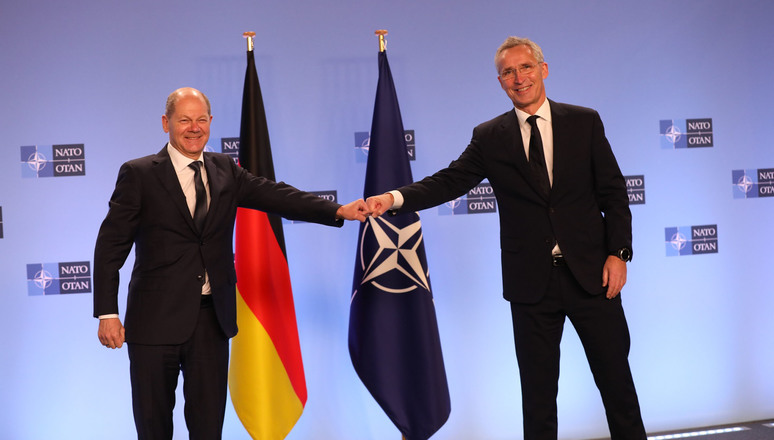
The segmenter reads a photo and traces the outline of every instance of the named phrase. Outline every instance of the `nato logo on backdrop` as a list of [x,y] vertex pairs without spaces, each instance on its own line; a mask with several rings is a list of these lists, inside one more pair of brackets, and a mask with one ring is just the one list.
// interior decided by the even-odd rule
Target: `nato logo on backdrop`
[[732,180],[733,196],[735,199],[746,198],[751,198],[774,197],[774,168],[762,169],[732,170]]
[[705,147],[713,147],[713,124],[711,118],[701,118],[699,119],[673,119],[660,121],[660,127],[661,149],[675,149]]
[[627,192],[629,200],[629,205],[641,204],[645,204],[645,188],[644,175],[635,175],[631,176],[624,176],[626,183]]
[[76,262],[44,263],[27,264],[27,274],[28,296],[51,295],[81,293],[91,293],[91,284],[90,261]]
[[[370,132],[354,132],[355,143],[356,163],[366,163],[370,146]],[[404,136],[407,146],[407,151],[410,161],[415,161],[415,134],[414,130],[404,130]]]
[[228,155],[238,164],[239,158],[239,153],[240,137],[231,137],[229,138],[221,138],[221,152]]
[[20,146],[21,158],[21,172],[23,178],[55,177],[78,176],[85,176],[85,153],[84,144],[64,144],[62,145],[44,145]]
[[666,256],[679,256],[718,253],[718,240],[717,225],[701,225],[699,226],[665,227]]
[[438,211],[440,215],[459,215],[497,212],[497,208],[496,199],[491,184],[486,182],[480,184],[473,188],[465,195],[451,201],[445,203],[439,206]]

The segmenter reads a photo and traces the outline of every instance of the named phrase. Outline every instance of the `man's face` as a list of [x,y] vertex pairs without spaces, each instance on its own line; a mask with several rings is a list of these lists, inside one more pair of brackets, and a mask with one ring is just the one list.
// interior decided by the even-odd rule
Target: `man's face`
[[530,114],[534,114],[546,99],[546,94],[543,81],[548,75],[548,68],[546,63],[539,63],[528,46],[519,44],[502,52],[497,65],[499,74],[498,79],[502,88],[511,99],[515,107]]
[[168,117],[163,114],[162,121],[164,132],[169,133],[170,144],[185,156],[191,159],[198,159],[208,141],[212,116],[208,114],[207,106],[202,97],[194,94],[187,94],[178,98],[175,106],[174,113]]

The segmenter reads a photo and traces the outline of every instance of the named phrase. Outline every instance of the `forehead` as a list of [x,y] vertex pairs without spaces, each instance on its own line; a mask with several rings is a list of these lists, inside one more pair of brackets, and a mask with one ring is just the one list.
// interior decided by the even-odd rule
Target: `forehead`
[[537,62],[537,60],[533,54],[531,48],[526,45],[518,45],[505,50],[501,54],[498,60],[498,64],[500,67],[513,66],[524,64],[533,64]]
[[175,104],[173,116],[182,117],[182,116],[193,117],[207,116],[207,108],[206,104],[202,98],[198,96],[187,95],[179,98],[178,99]]

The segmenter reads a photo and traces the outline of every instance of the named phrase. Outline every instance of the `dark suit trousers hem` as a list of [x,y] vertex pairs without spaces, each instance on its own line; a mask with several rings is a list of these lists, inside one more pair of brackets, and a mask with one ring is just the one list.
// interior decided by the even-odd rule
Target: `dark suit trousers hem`
[[521,380],[525,440],[556,440],[558,434],[557,423],[557,399],[560,358],[560,346],[565,318],[569,318],[576,330],[583,345],[596,384],[600,392],[605,409],[612,440],[635,440],[646,439],[637,396],[628,361],[630,338],[620,296],[608,301],[604,295],[591,296],[580,286],[566,266],[553,267],[549,287],[543,299],[536,304],[511,303],[515,344]]
[[221,439],[226,404],[229,348],[228,339],[220,328],[211,302],[202,305],[194,333],[188,341],[179,345],[156,345],[128,344],[134,418],[139,440],[171,440],[173,436],[173,409],[175,405],[175,393],[179,374],[182,370],[184,380],[183,391],[185,402],[184,413],[190,439],[203,440]]

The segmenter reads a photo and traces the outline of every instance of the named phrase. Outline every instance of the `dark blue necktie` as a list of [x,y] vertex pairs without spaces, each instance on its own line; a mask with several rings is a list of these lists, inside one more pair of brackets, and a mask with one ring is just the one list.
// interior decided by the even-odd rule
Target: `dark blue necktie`
[[530,167],[543,197],[548,198],[550,191],[550,182],[544,155],[542,140],[536,121],[539,116],[533,115],[527,118],[527,120],[531,127],[531,133],[529,143],[529,161]]
[[202,161],[195,161],[187,165],[194,170],[194,179],[196,195],[196,202],[193,217],[194,224],[200,234],[203,230],[204,224],[207,212],[207,201],[206,192],[201,174]]

